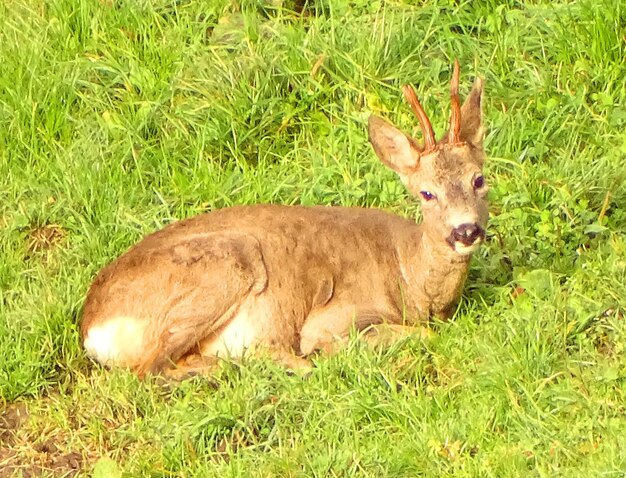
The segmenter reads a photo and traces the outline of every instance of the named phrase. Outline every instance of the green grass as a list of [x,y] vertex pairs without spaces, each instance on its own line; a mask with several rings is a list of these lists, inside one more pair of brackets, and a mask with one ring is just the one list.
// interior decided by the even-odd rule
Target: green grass
[[[626,7],[618,0],[565,2],[481,1],[386,2],[325,0],[311,3],[302,15],[265,1],[198,1],[10,0],[0,4],[0,408],[0,476],[66,476],[78,465],[80,475],[103,477],[308,476],[623,476],[626,472],[626,79]],[[475,73],[485,78],[488,166],[492,205],[488,241],[475,258],[464,297],[453,322],[436,325],[430,340],[409,339],[385,351],[371,351],[356,342],[333,357],[320,357],[312,374],[302,379],[258,358],[227,365],[213,378],[166,385],[156,379],[141,382],[125,371],[106,371],[87,360],[80,346],[77,325],[85,292],[98,270],[143,236],[175,220],[233,204],[261,202],[374,206],[417,218],[418,207],[369,149],[364,128],[369,114],[376,111],[412,133],[418,130],[398,87],[413,82],[439,133],[443,132],[448,115],[448,81],[454,57],[462,62],[462,91],[466,94]],[[5,423],[22,411],[19,427]]]

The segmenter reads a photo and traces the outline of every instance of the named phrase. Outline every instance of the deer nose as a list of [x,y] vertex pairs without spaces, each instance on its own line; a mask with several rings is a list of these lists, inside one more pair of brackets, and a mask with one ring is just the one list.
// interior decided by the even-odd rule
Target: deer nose
[[466,246],[469,246],[475,243],[478,238],[483,239],[485,235],[484,229],[475,223],[466,223],[460,225],[453,229],[451,235],[454,241],[462,242],[461,243]]

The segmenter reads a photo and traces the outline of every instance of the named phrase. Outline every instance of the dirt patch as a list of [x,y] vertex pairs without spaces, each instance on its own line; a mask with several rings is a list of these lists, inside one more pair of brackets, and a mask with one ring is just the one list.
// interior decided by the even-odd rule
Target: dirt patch
[[35,455],[26,457],[14,450],[8,450],[8,454],[2,457],[2,451],[0,451],[0,478],[10,478],[18,475],[24,478],[30,478],[39,477],[45,474],[60,478],[68,478],[76,476],[81,471],[83,458],[80,454],[75,452],[59,455],[52,452],[39,452]]
[[60,226],[56,224],[45,224],[47,225],[32,227],[27,234],[27,244],[26,246],[28,254],[32,254],[50,249],[51,248],[62,240],[66,235],[65,230]]
[[27,478],[33,478],[46,474],[61,478],[74,477],[82,470],[83,458],[80,453],[63,451],[61,444],[52,439],[41,442],[35,442],[30,434],[22,429],[29,416],[27,408],[24,404],[16,404],[0,412],[0,478],[10,478],[17,475]]
[[3,447],[14,442],[15,433],[25,421],[28,417],[28,410],[24,404],[15,404],[0,412],[0,447]]

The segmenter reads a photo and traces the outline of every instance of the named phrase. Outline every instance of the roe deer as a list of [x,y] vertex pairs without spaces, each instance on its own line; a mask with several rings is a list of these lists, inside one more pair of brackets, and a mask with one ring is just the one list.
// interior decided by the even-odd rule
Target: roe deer
[[451,114],[449,131],[437,142],[430,122],[411,87],[402,89],[419,121],[424,138],[424,147],[378,116],[369,117],[369,138],[379,159],[398,174],[410,192],[421,199],[423,216],[422,224],[379,210],[362,208],[253,205],[226,208],[177,222],[148,236],[100,272],[87,294],[80,331],[88,354],[103,364],[129,367],[139,374],[158,373],[174,376],[209,370],[216,357],[239,357],[248,349],[269,352],[272,357],[290,367],[307,366],[307,356],[315,351],[331,349],[354,329],[369,337],[409,334],[419,329],[415,326],[433,316],[446,320],[453,313],[465,281],[472,252],[484,241],[487,216],[487,187],[481,171],[484,160],[481,104],[482,82],[478,77],[462,108],[458,96],[459,65],[455,62],[451,85]]

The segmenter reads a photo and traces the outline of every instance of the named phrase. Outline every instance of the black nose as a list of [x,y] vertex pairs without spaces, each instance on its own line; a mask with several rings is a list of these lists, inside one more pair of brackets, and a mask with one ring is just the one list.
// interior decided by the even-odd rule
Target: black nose
[[451,238],[455,241],[461,242],[464,245],[469,246],[475,243],[478,238],[484,238],[486,232],[478,224],[474,223],[467,223],[459,226],[454,229],[451,234]]

